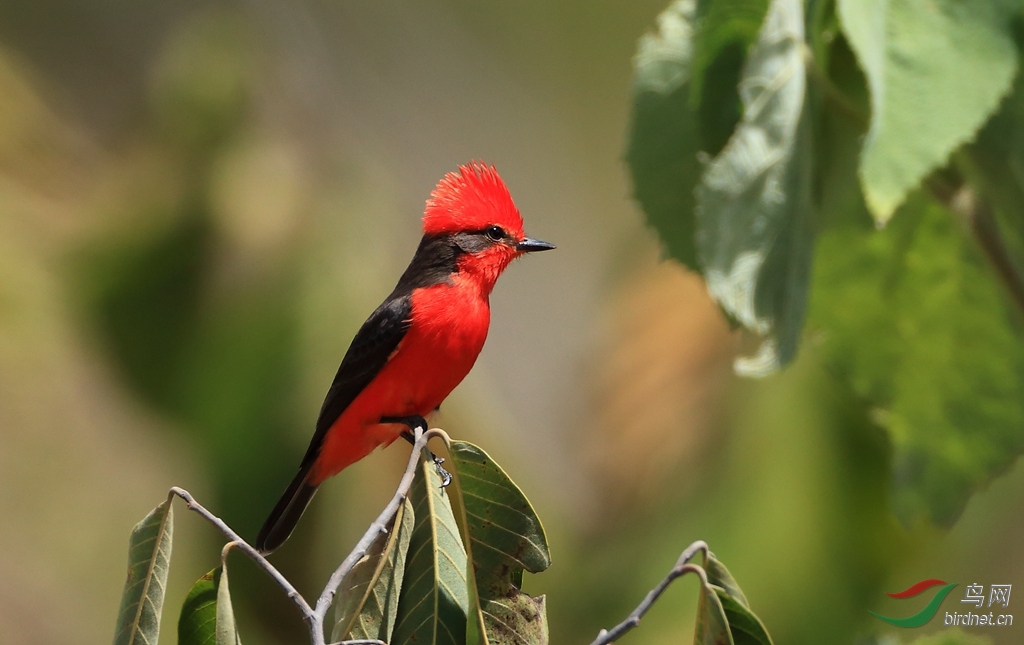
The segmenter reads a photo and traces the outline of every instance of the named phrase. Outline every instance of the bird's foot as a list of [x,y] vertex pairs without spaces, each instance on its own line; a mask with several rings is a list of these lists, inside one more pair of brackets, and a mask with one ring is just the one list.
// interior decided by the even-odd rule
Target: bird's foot
[[[423,417],[414,415],[406,417],[381,417],[381,423],[392,423],[405,425],[410,429],[402,432],[401,436],[411,444],[415,446],[416,440],[414,430],[421,429],[424,433],[427,429],[427,422]],[[436,456],[431,451],[427,450],[428,454],[433,461],[438,475],[442,481],[441,486],[442,490],[450,485],[453,479],[452,475],[443,467],[444,459]]]
[[437,457],[431,453],[431,456],[433,460],[437,474],[442,479],[441,488],[442,490],[446,488],[451,484],[453,477],[443,466],[445,459]]

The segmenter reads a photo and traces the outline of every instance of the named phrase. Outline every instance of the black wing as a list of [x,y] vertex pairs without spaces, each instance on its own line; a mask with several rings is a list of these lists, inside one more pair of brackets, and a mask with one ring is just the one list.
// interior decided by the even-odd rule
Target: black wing
[[411,295],[405,295],[388,299],[370,316],[357,333],[344,357],[322,405],[315,432],[301,466],[305,467],[315,461],[327,432],[342,413],[382,369],[407,333],[411,323]]
[[394,293],[369,318],[359,330],[346,353],[322,406],[314,434],[298,472],[262,527],[257,539],[257,549],[266,554],[274,550],[288,538],[319,486],[310,482],[309,475],[322,447],[327,432],[341,414],[383,368],[404,337],[411,323],[411,295]]

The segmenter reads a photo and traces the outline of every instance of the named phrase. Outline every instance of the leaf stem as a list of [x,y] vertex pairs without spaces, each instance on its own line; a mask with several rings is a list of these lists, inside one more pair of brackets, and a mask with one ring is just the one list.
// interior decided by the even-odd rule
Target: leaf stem
[[950,210],[964,219],[983,252],[1004,285],[1015,304],[1024,312],[1024,279],[1005,244],[990,203],[958,175],[955,179],[960,185],[952,185],[948,182],[943,182],[938,176],[933,176],[926,183],[933,196]]
[[696,541],[690,545],[682,552],[674,566],[660,583],[646,595],[644,599],[626,619],[610,630],[602,630],[590,645],[606,645],[615,641],[631,630],[639,625],[640,620],[648,611],[674,580],[688,573],[694,573],[700,577],[706,586],[707,579],[702,567],[688,563],[698,552],[703,554],[706,560],[708,549],[707,544],[703,541]]
[[312,628],[315,615],[309,604],[287,579],[257,550],[245,541],[222,520],[197,502],[189,492],[179,487],[172,487],[169,492],[168,499],[177,496],[185,501],[188,509],[197,513],[205,519],[229,539],[229,543],[222,552],[223,558],[232,543],[272,577],[286,593],[289,598],[297,605],[308,625]]

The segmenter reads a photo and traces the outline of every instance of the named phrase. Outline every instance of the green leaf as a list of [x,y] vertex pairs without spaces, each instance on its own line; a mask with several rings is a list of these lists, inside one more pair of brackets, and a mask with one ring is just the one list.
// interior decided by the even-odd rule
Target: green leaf
[[178,627],[178,645],[215,645],[217,637],[216,623],[217,617],[218,584],[220,579],[222,569],[218,567],[199,578],[194,584],[186,597],[179,616]]
[[466,442],[452,442],[450,452],[457,480],[458,506],[464,512],[468,549],[473,565],[469,576],[474,584],[471,607],[478,606],[483,628],[481,635],[474,620],[470,621],[469,630],[474,642],[498,644],[539,644],[548,642],[545,597],[534,598],[521,592],[523,572],[539,573],[549,567],[551,561],[544,529],[532,506],[522,492],[501,468],[481,448]]
[[632,176],[635,196],[643,208],[649,223],[658,233],[669,255],[695,271],[701,271],[695,240],[695,190],[703,170],[698,154],[717,154],[726,143],[740,117],[741,108],[737,88],[741,68],[749,47],[755,39],[767,6],[766,0],[722,0],[716,1],[676,0],[657,18],[657,30],[640,38],[634,62],[634,106],[627,153],[628,166]]
[[387,527],[387,532],[380,534],[368,549],[366,554],[352,569],[341,583],[336,611],[336,622],[332,637],[334,641],[358,639],[377,639],[390,642],[398,608],[399,595],[404,577],[409,546],[415,523],[415,517],[411,502],[407,499]]
[[723,151],[710,163],[697,190],[697,244],[709,291],[726,313],[763,339],[757,357],[737,359],[736,366],[738,373],[755,376],[766,374],[788,363],[795,356],[805,311],[813,242],[811,185],[813,179],[808,115],[805,106],[806,86],[803,5],[800,0],[773,0],[741,76],[740,91],[744,108],[742,120]]
[[712,586],[722,606],[727,622],[730,634],[735,645],[772,645],[772,640],[758,617],[751,612],[748,606],[723,588],[716,586]]
[[744,63],[751,47],[756,41],[769,4],[767,0],[700,0],[697,7],[696,30],[694,39],[690,106],[697,111],[698,135],[701,150],[711,155],[718,154],[731,136],[742,115],[742,106],[738,87]]
[[658,30],[640,39],[634,62],[634,105],[627,154],[627,163],[632,176],[635,196],[642,206],[650,225],[657,231],[669,254],[692,270],[699,271],[695,246],[694,193],[702,169],[697,159],[698,139],[695,113],[690,106],[688,85],[694,26],[695,0],[676,0],[658,18]]
[[216,645],[242,645],[237,630],[230,594],[227,568],[222,566],[221,573],[217,582],[216,609]]
[[718,596],[723,609],[732,638],[736,645],[772,645],[771,639],[760,620],[750,609],[747,599],[726,567],[709,550],[704,568],[708,581]]
[[199,578],[190,590],[182,607],[178,624],[178,645],[241,645],[237,632],[229,590],[227,571],[222,567],[218,567]]
[[165,500],[134,527],[130,538],[127,577],[122,595],[114,641],[114,645],[155,645],[157,641],[171,555],[173,524],[173,517],[170,500]]
[[729,571],[722,563],[715,558],[714,554],[709,551],[707,554],[706,561],[704,568],[709,583],[718,587],[744,607],[749,608],[748,601]]
[[954,216],[937,204],[915,196],[884,231],[852,226],[839,227],[821,235],[816,273],[815,300],[810,319],[831,372],[848,385],[870,410],[872,419],[887,430],[892,447],[894,511],[908,524],[925,518],[947,527],[957,520],[970,496],[1011,466],[1024,449],[1024,411],[1018,403],[1024,399],[1024,342],[1019,313],[1009,304],[991,270],[971,239],[965,236]]
[[1010,3],[1000,0],[838,0],[837,6],[843,30],[867,78],[871,94],[871,124],[861,153],[860,174],[867,204],[878,222],[883,224],[925,176],[942,165],[956,148],[972,139],[977,130],[994,111],[1010,87],[1017,65],[1017,52],[1012,33]]
[[433,464],[423,460],[409,496],[414,510],[415,522],[408,549],[408,554],[391,645],[402,645],[406,643],[462,645],[465,641],[467,616],[469,604],[466,577],[467,558],[451,508],[450,501],[441,488],[441,483]]
[[734,645],[734,641],[730,632],[727,618],[720,598],[714,586],[701,583],[698,601],[697,617],[694,635],[694,645]]

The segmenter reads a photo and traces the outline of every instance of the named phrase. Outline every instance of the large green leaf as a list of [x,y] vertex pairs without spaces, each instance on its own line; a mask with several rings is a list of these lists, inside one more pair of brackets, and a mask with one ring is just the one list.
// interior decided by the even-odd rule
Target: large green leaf
[[365,555],[341,582],[336,610],[336,621],[332,637],[334,641],[358,639],[377,639],[390,642],[397,615],[399,596],[404,576],[409,546],[415,523],[415,516],[411,502],[406,500],[387,527],[387,532],[380,534],[367,551]]
[[742,106],[738,86],[745,61],[751,47],[756,41],[767,11],[768,0],[699,0],[695,22],[696,28],[694,38],[690,106],[697,112],[699,149],[710,155],[718,154],[731,136],[742,115]]
[[764,339],[756,357],[737,359],[736,370],[747,375],[764,375],[789,362],[795,355],[804,318],[813,245],[811,184],[813,180],[808,111],[805,106],[806,88],[803,4],[800,0],[773,0],[741,76],[740,91],[744,108],[742,120],[725,148],[709,165],[697,190],[698,249],[709,291],[727,314]]
[[722,0],[718,1],[676,0],[657,18],[657,30],[640,38],[634,64],[634,104],[627,157],[635,194],[652,226],[656,229],[669,254],[692,270],[699,271],[700,267],[695,241],[695,190],[703,170],[699,154],[716,155],[726,143],[740,117],[741,109],[737,84],[749,46],[754,42],[767,5],[766,0]]
[[548,642],[545,597],[534,598],[521,592],[523,572],[539,573],[550,565],[550,556],[543,527],[532,506],[522,492],[501,468],[480,448],[467,442],[453,442],[450,447],[468,539],[468,551],[472,557],[472,569],[469,576],[475,584],[472,598],[479,607],[484,634],[475,633],[477,625],[471,616],[469,631],[475,638],[470,642],[488,642],[494,644],[542,644]]
[[189,592],[183,604],[178,623],[178,645],[240,645],[230,598],[227,572],[221,566],[198,579]]
[[908,523],[925,517],[944,526],[955,522],[971,494],[1008,469],[1024,449],[1024,337],[1017,312],[1008,302],[988,264],[952,214],[935,203],[914,197],[883,232],[868,227],[844,226],[825,233],[820,240],[811,325],[818,330],[826,362],[870,408],[873,419],[887,430],[893,450],[892,483],[896,513]]
[[695,247],[694,192],[701,170],[697,157],[699,146],[695,113],[690,106],[688,89],[696,0],[676,0],[658,18],[658,30],[640,39],[634,63],[634,104],[627,159],[633,182],[635,196],[643,208],[649,222],[657,231],[669,254],[691,269],[699,271]]
[[173,516],[170,500],[166,500],[154,509],[133,529],[129,544],[128,570],[119,611],[114,641],[114,645],[156,645],[158,637],[171,554],[173,527]]
[[878,222],[884,223],[927,174],[944,164],[952,151],[969,140],[993,112],[1010,86],[1017,64],[1017,51],[1011,29],[1011,2],[1003,0],[840,0],[837,4],[843,30],[867,78],[871,94],[871,124],[862,150],[860,172],[867,203]]
[[407,643],[463,645],[465,641],[467,616],[469,603],[466,576],[467,558],[452,511],[449,499],[441,487],[441,482],[432,463],[423,460],[409,496],[415,515],[415,522],[408,549],[408,554],[391,645],[403,645]]

